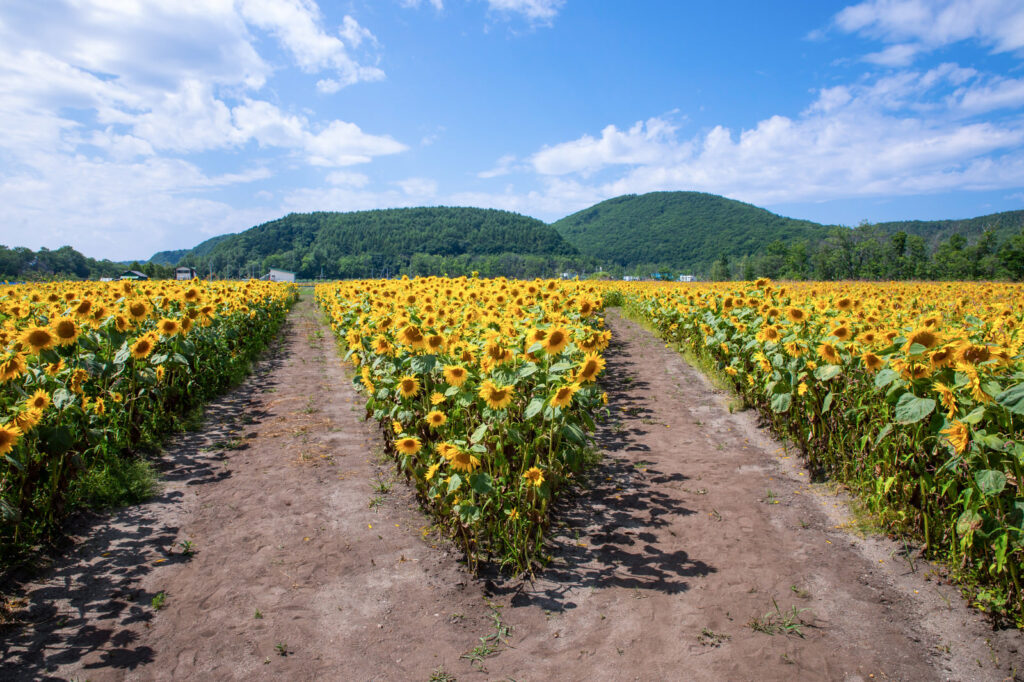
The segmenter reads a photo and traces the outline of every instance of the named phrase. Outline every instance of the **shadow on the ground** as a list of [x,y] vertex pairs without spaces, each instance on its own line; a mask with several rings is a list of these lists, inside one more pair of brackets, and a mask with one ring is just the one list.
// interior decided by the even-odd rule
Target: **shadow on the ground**
[[143,504],[118,509],[108,514],[84,513],[72,518],[66,526],[66,537],[87,538],[78,545],[66,544],[42,577],[11,575],[0,581],[0,596],[16,606],[12,622],[0,626],[0,680],[54,680],[58,666],[73,664],[99,651],[99,658],[84,668],[133,669],[154,661],[154,650],[137,644],[138,635],[129,628],[154,616],[153,593],[134,588],[141,577],[161,567],[191,560],[175,543],[179,528],[158,522],[161,506],[178,503],[183,496],[180,487],[213,483],[231,476],[222,464],[248,428],[264,419],[269,413],[259,407],[258,395],[276,386],[272,373],[284,364],[291,352],[282,340],[288,337],[292,323],[286,322],[273,345],[264,353],[246,382],[205,407],[203,424],[197,431],[178,434],[167,445],[155,465],[165,483],[161,492]]
[[641,600],[647,590],[673,594],[689,590],[689,580],[715,572],[715,567],[689,556],[684,550],[662,551],[655,531],[669,525],[670,518],[695,514],[667,491],[666,484],[686,482],[686,475],[663,473],[642,457],[651,448],[641,441],[654,414],[649,406],[649,384],[640,376],[630,354],[640,351],[616,335],[605,352],[606,368],[600,382],[608,392],[610,417],[598,426],[594,438],[603,455],[602,463],[590,472],[585,488],[578,495],[562,497],[550,511],[555,523],[565,524],[549,539],[548,549],[553,561],[531,581],[502,580],[492,574],[487,584],[491,593],[511,597],[511,606],[537,605],[554,613],[577,607],[570,595],[579,589],[610,587],[634,588],[636,597]]

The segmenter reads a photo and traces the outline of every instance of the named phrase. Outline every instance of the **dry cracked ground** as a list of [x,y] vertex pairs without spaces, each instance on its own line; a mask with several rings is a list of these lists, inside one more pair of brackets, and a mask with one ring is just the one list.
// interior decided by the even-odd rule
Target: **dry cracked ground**
[[248,382],[208,407],[203,428],[173,439],[164,456],[163,487],[155,500],[101,517],[78,518],[70,528],[76,542],[41,577],[4,587],[18,620],[0,631],[0,678],[92,680],[643,680],[1024,680],[1024,643],[1018,630],[998,630],[967,606],[931,566],[889,540],[853,534],[844,500],[810,481],[798,461],[758,428],[753,414],[728,410],[728,398],[646,331],[609,310],[608,324],[615,333],[604,378],[612,412],[596,434],[605,456],[586,489],[560,503],[550,566],[528,581],[471,575],[442,540],[433,536],[404,483],[395,480],[337,355],[332,336],[306,296]]

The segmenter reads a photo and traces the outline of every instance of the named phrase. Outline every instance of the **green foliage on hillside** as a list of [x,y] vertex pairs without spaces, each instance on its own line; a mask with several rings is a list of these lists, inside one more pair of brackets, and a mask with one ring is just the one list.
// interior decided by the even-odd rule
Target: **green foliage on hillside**
[[37,252],[25,247],[8,248],[0,245],[0,279],[11,281],[66,279],[94,279],[119,275],[127,269],[124,265],[106,260],[99,261],[85,256],[68,245],[55,250],[41,249]]
[[707,272],[714,261],[722,257],[735,258],[760,252],[772,241],[817,240],[825,236],[825,229],[817,223],[786,218],[749,204],[699,192],[656,192],[642,195],[627,195],[608,200],[555,222],[553,226],[582,253],[603,262],[629,268],[642,264],[664,264],[679,272]]
[[542,221],[506,211],[457,207],[438,207],[378,210],[347,213],[323,212],[291,215],[221,239],[206,250],[198,247],[182,256],[180,263],[193,266],[201,273],[212,271],[225,277],[261,274],[271,267],[294,271],[299,278],[375,277],[388,274],[463,274],[475,269],[484,274],[506,274],[518,276],[553,273],[557,268],[584,263],[577,251],[553,229]]
[[937,249],[942,242],[948,241],[953,234],[959,234],[972,243],[981,238],[986,231],[991,231],[996,240],[1001,243],[1010,239],[1024,229],[1024,210],[1017,210],[982,216],[970,219],[922,221],[898,221],[877,223],[876,227],[888,234],[904,233],[923,237],[931,250]]

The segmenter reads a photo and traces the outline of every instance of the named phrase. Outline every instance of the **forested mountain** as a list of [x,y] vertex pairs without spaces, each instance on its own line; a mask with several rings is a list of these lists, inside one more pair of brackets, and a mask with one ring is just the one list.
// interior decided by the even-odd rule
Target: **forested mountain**
[[941,243],[948,240],[954,234],[959,234],[972,242],[980,238],[987,231],[991,231],[997,241],[1004,242],[1019,233],[1024,227],[1024,210],[1016,210],[960,220],[906,221],[898,221],[877,223],[876,227],[889,234],[894,234],[901,231],[911,235],[922,236],[932,250],[937,249]]
[[183,255],[178,262],[195,267],[201,273],[212,271],[226,277],[259,274],[272,267],[293,271],[300,278],[376,277],[391,274],[467,274],[475,269],[484,274],[507,274],[516,276],[549,275],[563,268],[584,268],[588,262],[547,223],[507,211],[459,207],[435,207],[375,210],[346,213],[324,212],[292,214],[234,235],[225,236],[212,245],[208,241]]
[[555,222],[553,226],[581,252],[603,262],[629,269],[639,265],[662,265],[669,270],[706,272],[714,261],[724,256],[732,259],[761,252],[770,243],[777,240],[789,243],[799,240],[818,241],[826,235],[826,227],[816,223],[782,217],[759,207],[715,195],[696,192],[655,192],[642,195],[627,195],[607,200]]
[[9,248],[5,246],[0,246],[0,279],[11,281],[56,279],[94,279],[118,275],[126,269],[125,265],[107,260],[99,261],[85,256],[68,245],[55,250],[41,248],[37,253],[26,247]]

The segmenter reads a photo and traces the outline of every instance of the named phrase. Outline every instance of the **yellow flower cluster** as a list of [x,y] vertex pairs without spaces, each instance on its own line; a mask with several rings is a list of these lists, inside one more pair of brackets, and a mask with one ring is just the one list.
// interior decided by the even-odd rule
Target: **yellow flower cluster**
[[613,285],[637,314],[647,318],[666,338],[688,346],[718,366],[750,405],[759,408],[774,428],[797,443],[815,466],[854,484],[893,529],[919,532],[929,547],[944,545],[951,554],[974,562],[975,571],[1002,580],[1003,598],[1024,614],[1018,566],[1024,562],[1024,539],[1021,528],[1024,500],[1019,487],[1024,479],[1024,285],[1000,283],[872,283],[774,282],[762,280],[744,283],[690,284],[604,284],[609,292]]
[[[295,294],[295,287],[257,281],[204,283],[188,281],[61,282],[0,286],[0,456],[0,510],[4,517],[20,520],[0,533],[0,545],[15,539],[26,527],[43,528],[63,504],[62,498],[73,477],[66,473],[77,455],[77,470],[88,469],[91,457],[110,456],[171,425],[169,420],[236,380],[251,358],[278,328]],[[38,458],[43,466],[26,466]],[[46,484],[46,495],[36,489]]]
[[524,569],[537,550],[537,535],[550,495],[559,484],[582,469],[587,443],[585,433],[593,428],[592,415],[606,400],[595,381],[606,365],[601,354],[611,338],[600,315],[601,294],[593,284],[553,280],[530,281],[433,278],[344,282],[317,286],[316,297],[347,350],[346,358],[357,368],[356,383],[367,396],[367,410],[383,424],[393,451],[441,522],[460,531],[471,557],[489,551],[511,566]]

